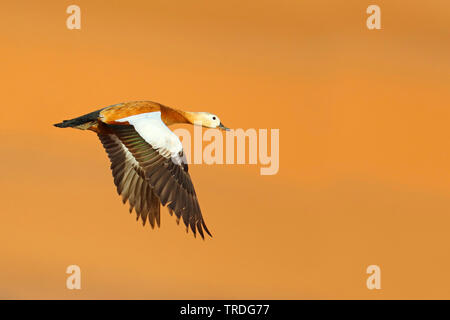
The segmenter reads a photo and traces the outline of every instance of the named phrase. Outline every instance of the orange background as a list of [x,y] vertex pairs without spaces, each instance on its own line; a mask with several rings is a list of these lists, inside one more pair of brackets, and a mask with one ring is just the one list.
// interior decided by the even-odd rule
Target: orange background
[[[368,1],[291,1],[287,0],[221,1],[2,1],[0,13],[1,85],[1,155],[0,298],[148,298],[152,299],[241,298],[293,299],[312,298],[450,298],[450,153],[449,143],[450,5],[448,1],[375,1],[381,8],[382,30],[369,31],[366,27]],[[280,128],[280,172],[273,176],[259,176],[259,165],[191,165],[191,172],[205,219],[215,238],[204,241],[191,237],[162,209],[162,229],[153,230],[136,222],[116,194],[106,154],[93,133],[52,127],[53,123],[120,102],[145,99],[187,110],[216,112],[227,126],[234,128]],[[71,263],[82,267],[82,290],[66,290],[66,269]],[[81,7],[82,30],[66,29],[66,7],[74,2]],[[381,267],[381,290],[367,290],[365,268],[373,263]]]

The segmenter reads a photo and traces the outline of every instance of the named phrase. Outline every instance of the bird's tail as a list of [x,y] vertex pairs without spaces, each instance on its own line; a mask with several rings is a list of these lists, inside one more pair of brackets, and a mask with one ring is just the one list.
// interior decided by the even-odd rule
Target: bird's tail
[[90,113],[73,119],[67,120],[63,120],[63,122],[57,123],[53,125],[56,127],[63,128],[72,127],[80,129],[87,129],[92,123],[96,122],[100,113],[101,109]]

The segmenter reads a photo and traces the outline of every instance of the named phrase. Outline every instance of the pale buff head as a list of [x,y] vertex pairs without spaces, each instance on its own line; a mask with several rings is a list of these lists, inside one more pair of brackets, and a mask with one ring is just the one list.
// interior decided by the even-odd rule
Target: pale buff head
[[209,128],[218,128],[224,130],[230,130],[224,126],[221,122],[218,116],[207,112],[188,112],[189,116],[189,120],[192,124],[197,125],[198,125]]

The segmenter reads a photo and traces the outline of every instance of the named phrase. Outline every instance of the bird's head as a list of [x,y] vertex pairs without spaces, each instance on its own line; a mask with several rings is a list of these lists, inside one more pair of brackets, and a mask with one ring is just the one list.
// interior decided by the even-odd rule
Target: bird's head
[[228,131],[229,129],[222,124],[218,116],[207,112],[194,112],[192,113],[193,115],[191,121],[194,125],[200,125],[204,127],[211,128],[217,128]]

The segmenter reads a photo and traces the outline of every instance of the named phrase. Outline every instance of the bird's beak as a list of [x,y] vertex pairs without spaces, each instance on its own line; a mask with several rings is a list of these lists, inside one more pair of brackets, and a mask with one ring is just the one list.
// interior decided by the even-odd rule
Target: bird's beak
[[221,123],[220,123],[218,127],[220,129],[227,131],[231,130],[230,129],[226,127]]

